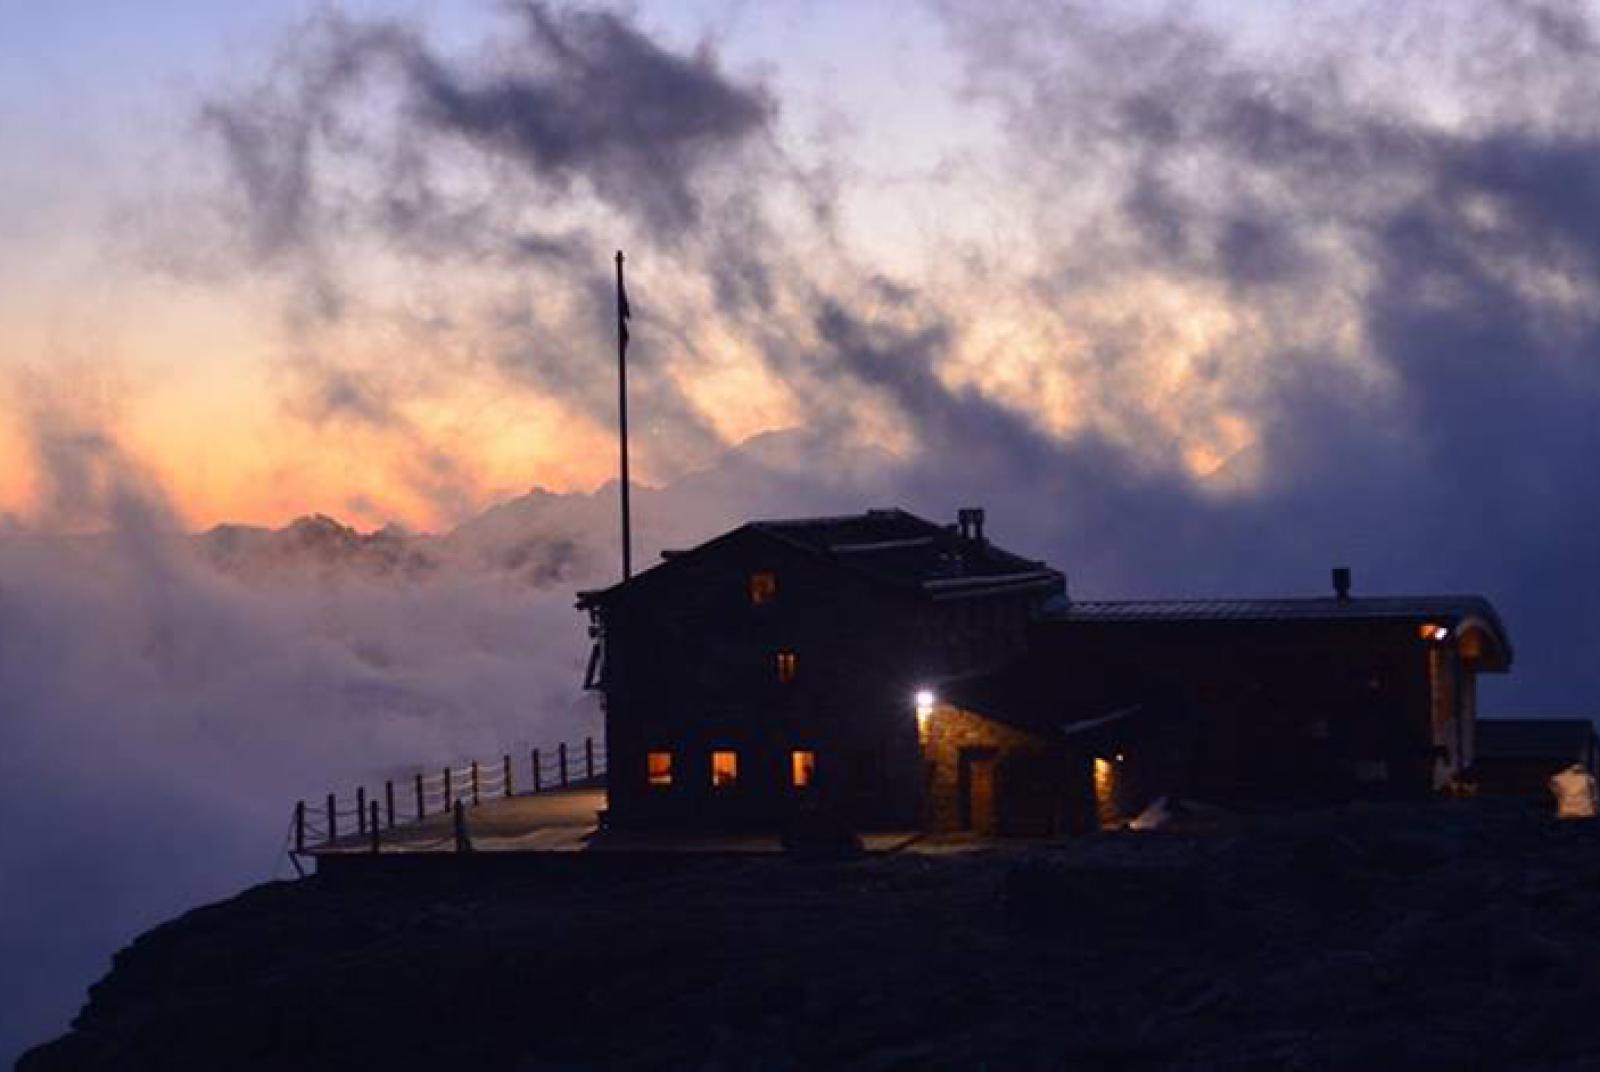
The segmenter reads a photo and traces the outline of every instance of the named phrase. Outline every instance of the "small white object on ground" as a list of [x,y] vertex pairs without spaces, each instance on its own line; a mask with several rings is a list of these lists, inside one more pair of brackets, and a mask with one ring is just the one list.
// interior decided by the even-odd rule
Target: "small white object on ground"
[[1167,797],[1163,796],[1153,801],[1136,817],[1129,824],[1130,829],[1137,831],[1151,830],[1158,829],[1166,824],[1172,817],[1167,805]]

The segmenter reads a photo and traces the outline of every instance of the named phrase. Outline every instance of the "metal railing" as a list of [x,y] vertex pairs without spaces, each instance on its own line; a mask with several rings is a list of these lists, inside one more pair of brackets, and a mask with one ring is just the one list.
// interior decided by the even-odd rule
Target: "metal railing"
[[384,780],[380,793],[369,794],[366,785],[356,787],[352,800],[330,792],[316,807],[304,800],[297,801],[291,821],[292,858],[346,839],[365,839],[370,852],[381,852],[382,831],[420,824],[436,816],[454,814],[456,848],[465,849],[464,811],[494,800],[602,784],[606,773],[605,747],[588,736],[577,749],[562,742],[553,750],[532,749],[519,764],[509,752],[490,762],[471,760],[459,766],[446,766],[430,771],[417,770],[407,778]]

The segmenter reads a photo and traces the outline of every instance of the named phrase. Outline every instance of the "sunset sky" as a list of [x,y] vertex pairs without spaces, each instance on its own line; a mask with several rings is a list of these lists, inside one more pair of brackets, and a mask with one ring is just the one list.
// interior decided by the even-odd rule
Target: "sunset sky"
[[1575,539],[1587,527],[1600,308],[1594,24],[1585,7],[1528,0],[1394,5],[1347,0],[1250,7],[1221,3],[701,3],[606,5],[161,5],[154,13],[89,2],[12,10],[0,69],[0,339],[0,511],[23,531],[105,527],[91,487],[114,464],[166,494],[178,526],[283,522],[319,510],[358,525],[442,530],[532,486],[589,492],[614,473],[611,253],[629,251],[636,470],[645,483],[671,483],[757,433],[794,428],[835,453],[807,462],[820,478],[843,458],[880,459],[900,500],[925,509],[981,497],[1020,520],[1022,538],[1095,582],[1278,590],[1344,556],[1382,584],[1529,592],[1555,584],[1531,564],[1587,561]]
[[[189,526],[229,520],[276,524],[318,509],[358,523],[439,527],[528,486],[588,490],[611,476],[606,273],[612,248],[629,247],[637,325],[639,465],[645,480],[668,480],[754,433],[837,418],[843,432],[900,452],[916,450],[918,419],[862,378],[819,374],[811,306],[820,301],[946,333],[931,369],[949,389],[976,392],[1061,442],[1094,429],[1142,464],[1204,483],[1226,468],[1229,494],[1261,478],[1257,404],[1247,396],[1262,343],[1262,309],[1218,280],[1161,264],[1069,275],[1076,231],[1107,252],[1127,242],[1107,229],[1118,182],[1103,131],[1037,128],[1015,78],[1042,57],[1012,55],[1025,4],[975,16],[954,6],[699,2],[557,13],[557,33],[590,49],[612,82],[649,74],[603,38],[613,25],[752,112],[652,140],[647,90],[618,89],[586,133],[609,141],[602,153],[568,164],[536,161],[494,134],[430,125],[389,44],[372,44],[349,82],[318,88],[319,67],[342,40],[392,31],[467,88],[556,77],[555,59],[513,5],[258,5],[74,3],[12,9],[0,47],[0,321],[3,325],[0,508],[27,524],[90,525],[52,509],[40,479],[39,430],[104,437],[158,479]],[[1309,20],[1226,15],[1231,5],[1133,5],[1113,19],[1062,9],[1063,35],[1128,35],[1177,19],[1192,43],[1209,41],[1273,75],[1281,52],[1317,50],[1317,28],[1350,19],[1349,5],[1308,8]],[[1335,295],[1302,340],[1339,364],[1364,365],[1358,331]],[[770,272],[757,302],[734,309],[716,287]],[[650,202],[651,189],[688,199],[697,232]],[[392,213],[400,202],[438,216],[405,232]],[[530,237],[561,242],[559,255],[517,254]],[[297,220],[274,219],[295,189]],[[1382,369],[1365,369],[1362,382],[1381,392]],[[304,132],[306,157],[288,147]]]

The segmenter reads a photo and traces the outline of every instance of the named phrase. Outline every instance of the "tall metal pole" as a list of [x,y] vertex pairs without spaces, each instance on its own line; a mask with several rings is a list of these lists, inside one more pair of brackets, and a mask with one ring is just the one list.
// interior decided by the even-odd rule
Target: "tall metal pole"
[[620,473],[622,568],[624,582],[631,578],[631,523],[626,355],[629,338],[627,322],[630,314],[624,283],[624,253],[619,250],[616,254],[616,263],[619,393]]

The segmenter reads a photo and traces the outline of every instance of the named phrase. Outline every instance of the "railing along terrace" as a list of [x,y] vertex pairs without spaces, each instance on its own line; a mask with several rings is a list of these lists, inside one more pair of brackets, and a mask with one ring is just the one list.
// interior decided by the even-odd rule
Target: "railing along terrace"
[[[510,753],[488,762],[471,760],[461,765],[416,771],[407,779],[384,781],[381,795],[368,793],[366,785],[356,787],[353,802],[330,791],[317,808],[298,800],[291,822],[292,856],[332,845],[343,836],[366,837],[371,851],[379,851],[382,831],[420,824],[434,817],[454,814],[456,848],[464,847],[463,811],[493,800],[597,784],[606,774],[606,753],[590,736],[585,738],[580,749],[572,749],[563,741],[553,750],[530,749],[521,772]],[[441,845],[453,839],[449,836],[438,840]],[[430,843],[412,848],[437,847]]]

